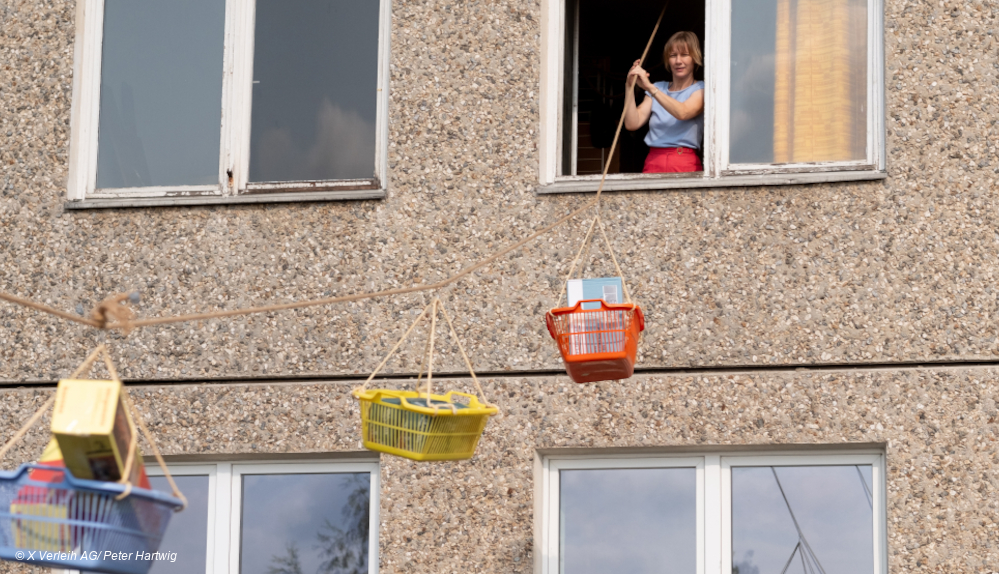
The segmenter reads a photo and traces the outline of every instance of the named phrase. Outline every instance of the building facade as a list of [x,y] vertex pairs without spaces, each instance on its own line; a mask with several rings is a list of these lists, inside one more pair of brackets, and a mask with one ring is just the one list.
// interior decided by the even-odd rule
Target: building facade
[[[996,287],[996,126],[999,86],[997,7],[985,2],[782,0],[750,6],[711,2],[671,7],[648,61],[653,69],[666,34],[688,23],[704,42],[706,91],[704,173],[682,178],[626,175],[638,139],[625,133],[599,209],[632,295],[647,317],[634,378],[575,385],[544,325],[593,215],[590,211],[438,292],[411,293],[318,307],[121,331],[102,331],[0,303],[0,427],[8,439],[97,345],[105,342],[168,461],[192,491],[190,554],[155,568],[206,568],[206,572],[379,571],[385,573],[658,571],[635,543],[685,573],[768,572],[775,555],[791,571],[999,572]],[[563,0],[310,2],[297,13],[272,2],[165,3],[154,10],[114,0],[3,0],[0,11],[0,290],[84,315],[108,295],[139,291],[142,319],[437,283],[585,204],[598,186],[592,167],[607,159],[597,116],[616,113],[627,65],[641,53],[660,6],[636,1],[634,21],[613,16],[622,4]],[[449,311],[489,399],[500,407],[470,461],[419,463],[362,449],[358,403],[351,395],[435,295]],[[386,366],[380,387],[413,388],[426,335],[422,327]],[[435,362],[435,388],[471,390],[458,350],[442,336]],[[46,418],[5,458],[4,469],[38,457],[48,438]],[[615,274],[599,239],[584,259],[587,276]],[[629,38],[620,56],[593,31]],[[329,518],[339,535],[304,532]],[[0,571],[31,572],[33,568],[3,562]],[[843,554],[862,557],[859,570]]]

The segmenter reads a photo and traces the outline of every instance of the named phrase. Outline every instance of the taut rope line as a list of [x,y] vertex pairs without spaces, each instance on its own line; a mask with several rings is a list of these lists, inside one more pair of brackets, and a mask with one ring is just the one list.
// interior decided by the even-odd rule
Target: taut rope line
[[[0,299],[49,314],[70,321],[104,330],[119,329],[126,333],[141,327],[198,321],[304,308],[419,292],[439,290],[492,263],[499,258],[520,248],[564,223],[583,214],[592,207],[599,205],[612,158],[617,146],[625,117],[622,112],[595,197],[579,208],[517,242],[441,281],[432,284],[296,302],[244,308],[231,310],[132,320],[131,310],[120,304],[129,296],[125,294],[111,296],[100,303],[93,313],[92,318],[81,317],[23,298],[0,292]],[[643,64],[652,45],[668,6],[667,0],[640,59]]]

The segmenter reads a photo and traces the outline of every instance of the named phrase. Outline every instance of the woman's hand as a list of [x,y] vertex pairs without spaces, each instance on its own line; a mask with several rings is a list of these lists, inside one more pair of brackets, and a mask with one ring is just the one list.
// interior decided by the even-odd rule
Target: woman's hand
[[626,84],[628,89],[633,89],[636,84],[642,89],[646,91],[652,89],[652,85],[649,79],[649,73],[644,70],[641,66],[641,60],[636,60],[628,74]]
[[626,83],[625,104],[625,127],[630,131],[635,131],[647,123],[651,115],[652,103],[652,98],[645,98],[640,106],[636,105],[634,88],[636,84],[645,90],[654,89],[648,79],[649,74],[641,67],[641,60],[636,60],[628,74]]

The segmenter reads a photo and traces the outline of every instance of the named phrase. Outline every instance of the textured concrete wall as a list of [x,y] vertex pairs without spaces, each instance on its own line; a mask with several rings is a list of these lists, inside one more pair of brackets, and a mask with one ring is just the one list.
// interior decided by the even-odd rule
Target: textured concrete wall
[[[389,197],[379,202],[66,212],[64,208],[75,2],[3,0],[0,12],[0,289],[40,298],[63,309],[87,309],[109,294],[137,289],[145,296],[139,314],[149,316],[356,292],[439,279],[580,204],[582,196],[537,197],[536,188],[541,6],[528,1],[393,2]],[[606,199],[607,223],[632,288],[649,317],[642,366],[845,363],[996,358],[999,296],[994,288],[997,228],[995,134],[997,83],[995,6],[987,3],[910,3],[888,0],[886,38],[889,179],[883,182],[615,195]],[[398,332],[398,322],[426,298],[415,296],[238,320],[148,329],[113,343],[128,378],[163,378],[363,373],[370,370]],[[585,222],[569,225],[443,293],[459,318],[479,369],[558,369],[557,356],[543,328],[542,312],[551,305]],[[96,339],[87,330],[2,304],[0,308],[0,380],[52,380],[84,356]],[[603,260],[594,272],[612,272]]]
[[[491,419],[473,461],[419,464],[392,456],[382,456],[380,555],[383,573],[531,572],[533,568],[533,460],[538,449],[585,448],[682,448],[727,445],[836,445],[880,442],[886,448],[889,563],[891,572],[991,572],[999,568],[999,466],[997,369],[913,369],[897,371],[835,372],[801,372],[707,376],[638,376],[625,383],[575,385],[566,378],[496,378],[484,381],[486,393],[504,407],[503,415]],[[347,383],[142,387],[131,390],[137,406],[145,413],[164,453],[173,454],[262,454],[359,451],[359,417]],[[51,390],[5,391],[0,420],[19,421],[27,418]],[[41,426],[4,464],[36,457],[47,437]],[[4,422],[2,436],[9,437],[16,425]],[[442,386],[466,386],[468,381],[442,381]]]

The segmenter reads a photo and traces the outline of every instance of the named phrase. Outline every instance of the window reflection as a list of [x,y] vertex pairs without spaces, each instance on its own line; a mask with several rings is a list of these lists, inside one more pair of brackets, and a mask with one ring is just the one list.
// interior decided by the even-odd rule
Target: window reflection
[[730,159],[734,163],[792,163],[861,160],[866,157],[867,129],[867,0],[743,0],[732,3]]
[[855,466],[773,467],[732,467],[732,534],[733,574],[761,574],[765,573],[810,574],[815,572],[829,574],[856,574],[873,573],[873,522],[872,467],[868,465]]
[[97,188],[218,184],[223,67],[224,0],[159,0],[138,2],[131,0],[105,0],[104,7],[97,179]]
[[604,574],[608,572],[686,574],[696,572],[696,471],[692,468],[669,468],[661,469],[564,470],[560,471],[560,574]]
[[253,76],[250,181],[261,182],[372,178],[374,174],[379,21],[379,2],[370,0],[257,0]]
[[[176,558],[172,563],[169,559],[154,562],[149,574],[190,574],[205,573],[206,567],[209,478],[206,474],[193,476],[173,476],[174,480],[187,499],[188,505],[184,511],[175,514],[171,517],[169,526],[158,551]],[[165,477],[149,477],[152,488],[162,492],[170,492],[171,488]]]
[[334,574],[360,574],[368,571],[370,473],[242,475],[242,519],[240,545],[240,574],[299,574],[309,572],[320,572]]

